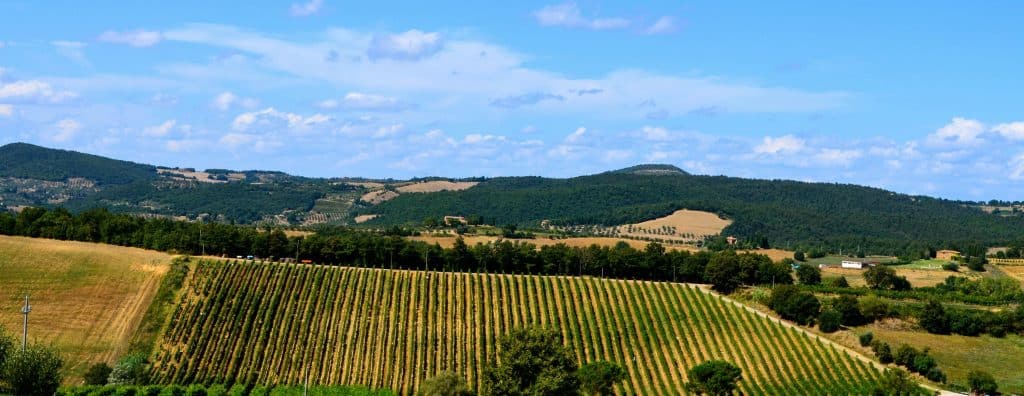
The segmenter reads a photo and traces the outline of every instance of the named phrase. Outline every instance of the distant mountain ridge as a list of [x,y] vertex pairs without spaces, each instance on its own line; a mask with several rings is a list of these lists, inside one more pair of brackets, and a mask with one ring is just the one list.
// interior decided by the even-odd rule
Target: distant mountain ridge
[[[205,172],[165,168],[15,142],[0,148],[0,207],[39,206],[63,206],[75,211],[101,206],[117,212],[215,221],[285,225],[354,224],[358,215],[371,227],[419,224],[425,219],[447,216],[477,216],[494,225],[538,226],[543,222],[564,225],[614,225],[635,223],[667,215],[678,209],[704,210],[734,221],[723,233],[751,240],[769,240],[775,246],[843,246],[849,249],[869,249],[880,253],[929,246],[953,247],[969,244],[998,244],[1024,237],[1024,217],[991,215],[961,202],[928,197],[906,195],[875,188],[853,185],[692,175],[670,164],[644,164],[597,174],[561,179],[531,176],[520,177],[472,178],[476,185],[459,191],[431,191],[401,187],[430,180],[454,180],[436,177],[403,181],[356,178],[306,178],[275,172],[212,170]],[[392,194],[388,201],[370,201],[370,197],[384,193]]]

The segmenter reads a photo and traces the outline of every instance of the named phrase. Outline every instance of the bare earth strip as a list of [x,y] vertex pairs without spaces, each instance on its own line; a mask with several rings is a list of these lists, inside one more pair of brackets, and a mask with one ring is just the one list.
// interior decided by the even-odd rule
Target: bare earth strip
[[55,345],[65,356],[68,383],[76,382],[90,363],[111,362],[125,351],[131,337],[148,307],[170,262],[171,255],[139,249],[87,243],[0,236],[0,326],[20,336],[22,321],[20,310],[25,294],[31,295],[33,310],[29,317],[29,341]]

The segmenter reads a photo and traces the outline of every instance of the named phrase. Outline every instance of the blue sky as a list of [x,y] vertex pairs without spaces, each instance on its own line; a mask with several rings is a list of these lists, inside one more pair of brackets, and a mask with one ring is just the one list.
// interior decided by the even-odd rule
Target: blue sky
[[1024,3],[1007,1],[910,3],[868,2],[822,7],[820,2],[623,2],[599,1],[468,4],[464,2],[360,2],[329,0],[222,2],[93,2],[0,0],[0,144],[21,141],[167,166],[281,170],[305,176],[365,176],[370,177],[539,175],[561,177],[593,173],[640,163],[672,163],[692,173],[864,184],[909,193],[964,199],[1024,199],[1024,80],[1021,76]]

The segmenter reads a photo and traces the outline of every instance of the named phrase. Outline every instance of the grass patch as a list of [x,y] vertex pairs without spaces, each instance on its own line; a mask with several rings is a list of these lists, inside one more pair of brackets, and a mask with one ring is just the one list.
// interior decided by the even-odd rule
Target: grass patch
[[904,343],[920,348],[930,347],[930,354],[935,357],[940,367],[948,376],[948,382],[958,384],[966,384],[967,373],[972,370],[981,370],[989,372],[996,378],[1001,392],[1008,394],[1013,393],[1017,394],[1024,393],[1024,358],[1024,338],[1014,335],[1003,338],[996,338],[988,336],[972,337],[953,335],[938,335],[915,331],[886,329],[872,324],[859,332],[873,331],[875,338],[890,343],[894,349]]
[[129,347],[129,352],[139,352],[148,356],[151,352],[167,318],[168,314],[174,305],[176,293],[180,290],[189,271],[188,264],[190,260],[187,256],[173,259],[168,272],[161,282],[160,286],[141,321]]

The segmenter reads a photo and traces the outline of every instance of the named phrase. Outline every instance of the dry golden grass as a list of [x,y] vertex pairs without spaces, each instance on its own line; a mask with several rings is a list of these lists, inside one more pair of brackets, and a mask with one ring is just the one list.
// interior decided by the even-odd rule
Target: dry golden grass
[[30,294],[33,310],[29,317],[29,341],[55,345],[65,357],[68,384],[76,382],[91,363],[111,362],[126,351],[131,337],[148,307],[171,260],[171,255],[139,249],[87,243],[0,236],[0,325],[20,337],[22,318],[20,311],[25,294]]
[[366,215],[360,215],[355,217],[354,219],[357,224],[365,222],[376,218],[380,215],[374,214],[368,214]]
[[400,193],[424,193],[444,191],[456,191],[468,189],[478,184],[478,182],[462,182],[440,181],[430,181],[426,182],[422,182],[409,184],[396,188]]
[[[982,276],[970,271],[962,271],[955,273],[939,269],[930,269],[902,268],[898,267],[892,267],[899,276],[905,276],[913,287],[921,287],[934,286],[943,282],[948,277],[952,275],[962,276],[974,279]],[[865,282],[863,276],[864,270],[836,268],[831,266],[822,270],[823,277],[834,277],[841,276],[845,277],[850,285],[854,287],[864,286]]]
[[997,265],[998,269],[1010,276],[1024,283],[1024,266],[1020,265]]
[[[587,247],[595,244],[599,246],[613,246],[620,242],[624,242],[637,249],[643,249],[650,242],[628,239],[605,237],[583,237],[579,238],[555,239],[542,238],[530,239],[508,239],[512,242],[530,243],[539,247],[544,246],[550,246],[560,244],[564,244],[571,247]],[[454,235],[446,236],[422,236],[410,237],[407,239],[420,241],[432,244],[436,243],[445,248],[449,248],[453,246],[456,238]],[[504,239],[498,236],[463,236],[465,243],[471,246],[480,243],[490,243]],[[693,247],[689,246],[680,246],[668,245],[664,248],[671,250],[688,250],[692,251],[697,250]]]
[[780,261],[783,259],[788,258],[792,259],[794,252],[786,250],[772,248],[774,249],[759,249],[740,251],[743,252],[752,253],[765,255],[774,261]]
[[387,190],[376,190],[367,193],[361,196],[360,200],[367,202],[374,205],[384,202],[397,197],[399,194],[393,191]]
[[303,237],[307,236],[312,235],[315,233],[311,231],[297,230],[283,230],[284,234],[288,237]]
[[[620,234],[637,237],[652,237],[675,240],[693,240],[684,236],[692,233],[698,240],[707,235],[718,235],[725,228],[731,224],[731,220],[720,219],[716,214],[708,212],[683,209],[674,212],[667,216],[634,224],[619,226]],[[673,232],[666,235],[646,233],[640,230],[662,230],[666,227],[672,228]],[[634,231],[628,232],[628,227],[632,227]]]

